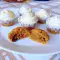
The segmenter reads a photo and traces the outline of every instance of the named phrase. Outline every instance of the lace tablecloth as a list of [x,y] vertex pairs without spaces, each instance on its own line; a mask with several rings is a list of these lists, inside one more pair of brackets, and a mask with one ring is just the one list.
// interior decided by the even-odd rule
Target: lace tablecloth
[[[27,55],[21,54],[23,55],[17,54],[14,52],[12,53],[8,51],[4,50],[1,48],[0,49],[0,60],[60,60],[60,56],[59,58],[60,54],[50,55],[43,55],[39,56],[39,58],[38,59],[34,59],[34,57],[36,57],[35,55],[33,58],[29,56]],[[55,1],[57,2],[52,1],[46,2],[39,2],[35,1],[37,2],[30,2],[28,3],[31,7],[36,8],[36,7],[40,8],[49,9],[49,7],[52,11],[53,12],[57,14],[60,14],[60,1]],[[25,3],[10,3],[4,2],[0,2],[0,10],[4,8],[10,7],[14,7],[18,8],[23,4]]]

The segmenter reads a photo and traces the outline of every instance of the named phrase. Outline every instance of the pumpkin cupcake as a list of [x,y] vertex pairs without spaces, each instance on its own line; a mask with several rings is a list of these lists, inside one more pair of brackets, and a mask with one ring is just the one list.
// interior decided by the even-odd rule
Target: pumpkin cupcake
[[44,24],[49,16],[50,16],[50,14],[47,10],[43,9],[39,9],[41,10],[35,12],[35,14],[38,18],[38,23]]
[[2,10],[0,13],[0,24],[4,26],[11,26],[15,24],[16,23],[15,16],[15,15],[12,11],[8,10]]
[[46,20],[47,30],[51,33],[56,34],[60,33],[60,16],[53,16],[49,18],[48,18],[47,22]]
[[32,11],[32,9],[28,6],[22,6],[20,9],[20,14],[22,15],[18,18],[18,22],[19,22],[21,26],[29,27],[33,27],[38,21],[38,19]]

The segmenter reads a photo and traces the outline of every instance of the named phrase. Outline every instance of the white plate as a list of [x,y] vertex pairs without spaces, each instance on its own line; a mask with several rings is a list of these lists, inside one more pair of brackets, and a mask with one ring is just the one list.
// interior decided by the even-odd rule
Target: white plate
[[[47,54],[52,53],[56,53],[60,52],[60,46],[59,48],[60,44],[60,34],[53,35],[53,34],[48,33],[50,37],[50,38],[47,44],[45,45],[44,45],[40,43],[35,42],[31,40],[28,38],[23,39],[13,43],[9,41],[8,37],[8,33],[13,29],[21,25],[17,24],[15,24],[15,25],[8,27],[6,27],[0,26],[0,46],[6,49],[11,50],[16,52],[20,52],[34,54],[45,54],[49,53]],[[39,28],[44,29],[42,30],[48,31],[46,29],[46,25],[45,24],[39,25],[41,24],[37,24],[36,27]],[[18,9],[9,8],[7,9],[11,9],[14,13],[15,11],[15,15],[18,16],[19,14],[18,13]],[[17,12],[17,13],[16,14],[16,12]]]

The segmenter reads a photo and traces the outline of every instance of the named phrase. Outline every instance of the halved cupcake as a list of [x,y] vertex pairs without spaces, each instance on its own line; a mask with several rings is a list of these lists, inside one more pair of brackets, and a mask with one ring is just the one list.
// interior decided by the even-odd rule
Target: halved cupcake
[[0,24],[4,26],[11,26],[15,24],[16,23],[15,19],[15,15],[12,11],[8,10],[4,10],[0,12]]
[[46,20],[47,29],[49,32],[55,34],[60,33],[60,16],[53,16],[49,18],[48,18],[47,22]]

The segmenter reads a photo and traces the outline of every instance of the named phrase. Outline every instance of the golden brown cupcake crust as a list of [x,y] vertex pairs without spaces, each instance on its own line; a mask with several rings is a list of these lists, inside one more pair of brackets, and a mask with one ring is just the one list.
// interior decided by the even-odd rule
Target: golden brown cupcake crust
[[47,28],[48,32],[52,33],[53,34],[60,34],[60,31],[57,31]]

